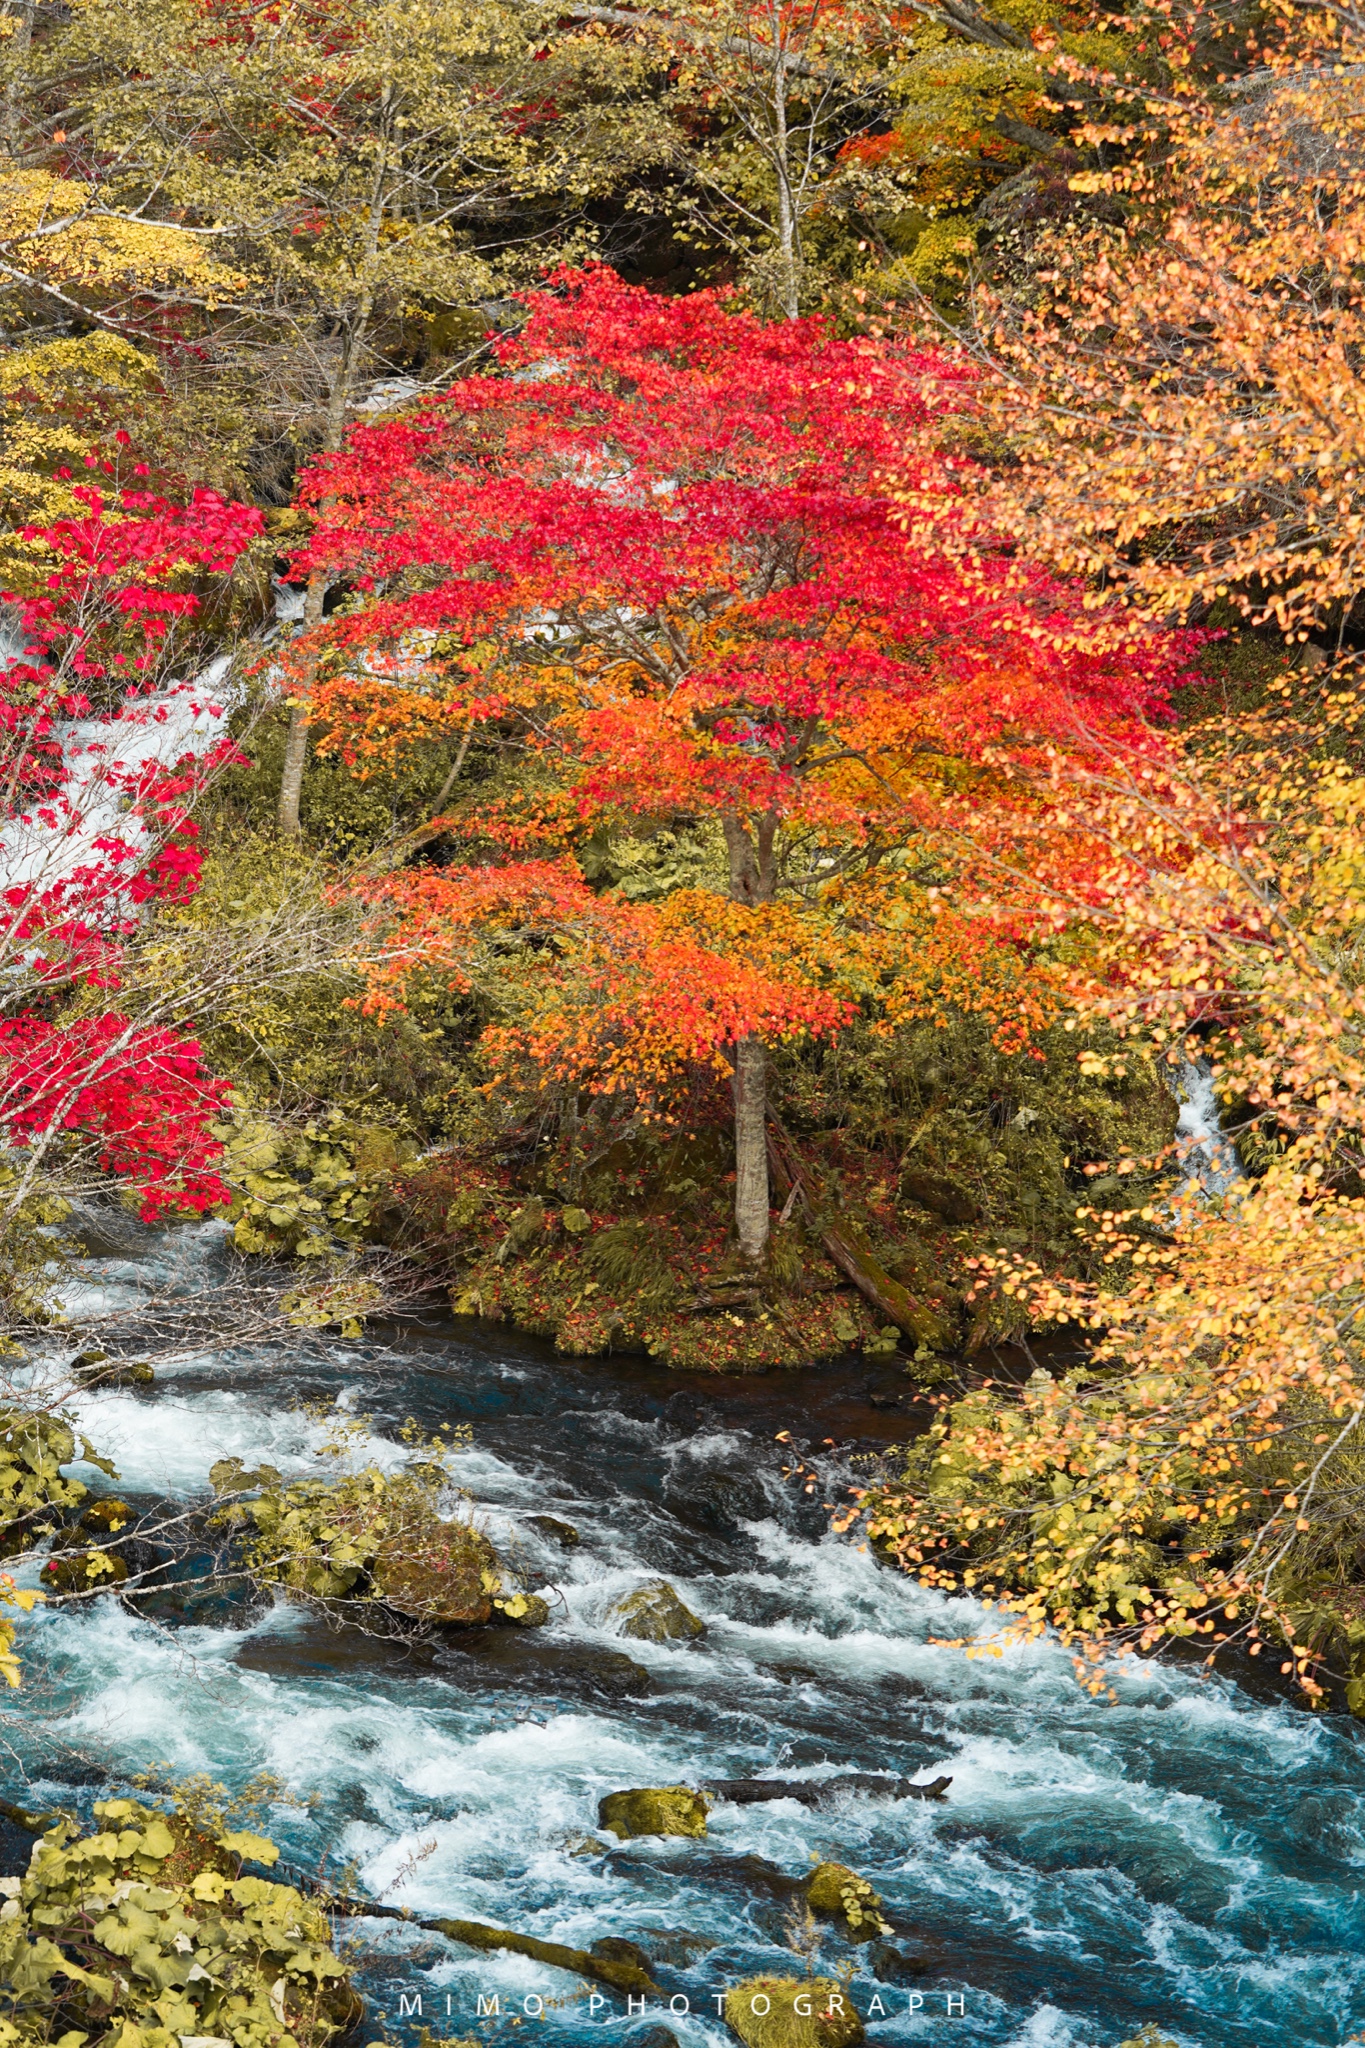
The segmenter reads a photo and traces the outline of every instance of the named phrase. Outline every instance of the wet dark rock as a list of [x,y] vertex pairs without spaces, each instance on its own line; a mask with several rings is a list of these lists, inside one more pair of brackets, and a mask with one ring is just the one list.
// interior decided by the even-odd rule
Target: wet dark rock
[[753,1852],[719,1856],[687,1851],[687,1868],[689,1877],[742,1894],[747,1900],[758,1894],[779,1902],[787,1902],[801,1890],[805,1877],[791,1875],[767,1859]]
[[868,1967],[876,1981],[892,1985],[910,1984],[923,1977],[932,1967],[929,1958],[908,1954],[902,1949],[888,1942],[879,1941],[866,1952]]
[[771,1674],[783,1684],[819,1684],[825,1682],[825,1675],[810,1666],[797,1663],[783,1663],[770,1666]]
[[613,1961],[630,1963],[647,1973],[651,1965],[651,1959],[641,1947],[627,1938],[619,1937],[602,1937],[592,1943],[589,1952],[595,1957]]
[[622,1652],[545,1637],[536,1631],[491,1628],[463,1634],[441,1650],[438,1661],[446,1669],[475,1672],[479,1681],[500,1680],[539,1693],[555,1691],[572,1696],[611,1700],[646,1697],[652,1690],[651,1674]]
[[791,1799],[810,1807],[827,1805],[842,1793],[856,1791],[896,1798],[939,1800],[945,1797],[952,1780],[950,1776],[940,1776],[923,1785],[875,1773],[853,1772],[822,1780],[747,1779],[705,1781],[703,1789],[719,1800],[741,1805]]
[[[356,1627],[330,1625],[320,1618],[308,1626],[288,1633],[271,1631],[247,1635],[233,1655],[236,1666],[285,1678],[311,1678],[324,1675],[345,1681],[355,1679],[363,1681],[378,1673],[430,1668],[437,1662],[433,1644],[404,1630],[386,1638]],[[138,1600],[139,1611],[151,1604]],[[152,1609],[160,1619],[159,1606]],[[197,1620],[193,1613],[184,1618]]]
[[578,1545],[581,1540],[580,1533],[574,1525],[552,1516],[539,1514],[527,1517],[528,1524],[567,1549]]
[[646,1585],[620,1600],[609,1610],[608,1619],[617,1621],[620,1635],[634,1639],[655,1642],[696,1639],[705,1633],[705,1624],[684,1605],[674,1588],[666,1581],[660,1580]]
[[655,1959],[675,1968],[685,1969],[698,1959],[721,1945],[718,1939],[689,1930],[651,1930],[649,1934],[650,1950]]
[[633,2032],[628,2036],[629,2048],[680,2048],[677,2036],[668,2028],[660,2024],[653,2024]]
[[742,1534],[746,1524],[764,1519],[771,1511],[771,1504],[760,1480],[756,1476],[724,1471],[700,1472],[688,1471],[685,1465],[681,1473],[667,1482],[664,1491],[668,1507],[686,1523],[733,1538]]

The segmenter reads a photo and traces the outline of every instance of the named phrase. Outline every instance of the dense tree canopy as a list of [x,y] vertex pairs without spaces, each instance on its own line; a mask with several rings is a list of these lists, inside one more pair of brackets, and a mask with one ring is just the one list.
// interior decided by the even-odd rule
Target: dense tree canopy
[[[662,302],[599,271],[529,301],[527,325],[499,350],[498,373],[457,383],[432,408],[356,434],[345,454],[316,466],[303,491],[322,517],[295,573],[324,573],[367,593],[295,657],[325,668],[312,693],[330,746],[360,764],[418,721],[500,721],[535,769],[509,803],[468,807],[458,836],[494,859],[403,873],[380,888],[403,919],[382,988],[419,962],[460,964],[470,931],[521,932],[515,1019],[500,1029],[501,1056],[575,1088],[645,1092],[664,1107],[699,1059],[734,1062],[739,1242],[750,1259],[763,1254],[769,1217],[761,1043],[798,1032],[829,1033],[861,996],[895,1018],[933,1010],[949,981],[1015,1036],[1028,1024],[1007,1009],[1019,977],[991,986],[970,928],[935,906],[936,842],[964,813],[990,807],[993,749],[1079,746],[1161,709],[1174,650],[1086,620],[1075,593],[1003,555],[982,556],[970,571],[931,547],[904,543],[876,486],[899,433],[918,421],[925,482],[937,471],[945,528],[955,509],[921,388],[940,366],[920,355],[864,341],[838,342],[816,321],[765,327],[704,294]],[[685,816],[705,848],[694,879],[651,908],[595,895],[576,864],[546,860],[618,821],[667,823]]]

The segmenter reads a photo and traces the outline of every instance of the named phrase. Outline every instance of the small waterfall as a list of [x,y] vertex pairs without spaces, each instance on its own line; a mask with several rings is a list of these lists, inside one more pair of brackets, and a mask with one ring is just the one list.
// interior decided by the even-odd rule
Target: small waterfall
[[1178,1198],[1198,1192],[1208,1199],[1219,1199],[1245,1177],[1234,1145],[1222,1129],[1216,1079],[1206,1062],[1186,1061],[1181,1064],[1174,1089],[1180,1106],[1177,1128],[1177,1150],[1182,1171],[1176,1194]]

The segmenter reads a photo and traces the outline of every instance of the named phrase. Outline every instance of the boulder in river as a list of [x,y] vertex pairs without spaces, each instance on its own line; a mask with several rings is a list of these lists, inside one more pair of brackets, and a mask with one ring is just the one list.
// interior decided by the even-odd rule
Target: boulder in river
[[398,1515],[395,1526],[381,1539],[370,1568],[375,1593],[398,1614],[444,1627],[487,1622],[492,1615],[492,1596],[499,1584],[496,1554],[487,1538],[467,1522]]
[[97,1501],[87,1508],[80,1518],[78,1528],[93,1537],[105,1537],[117,1533],[135,1519],[134,1510],[126,1503],[115,1498],[105,1498]]
[[780,1979],[766,1976],[747,1979],[726,1992],[724,2016],[729,2027],[748,2048],[857,2048],[865,2039],[863,2023],[853,2006],[846,1986],[831,1978]]
[[671,1584],[662,1579],[644,1585],[614,1604],[607,1617],[619,1624],[619,1633],[626,1638],[655,1642],[696,1639],[705,1633],[705,1624],[686,1607]]
[[44,1590],[65,1594],[102,1590],[124,1584],[129,1576],[129,1566],[122,1556],[101,1549],[60,1554],[48,1560],[42,1569],[40,1582]]
[[572,1524],[551,1515],[538,1514],[527,1517],[529,1525],[567,1549],[576,1546],[581,1542],[579,1530]]
[[516,1591],[505,1595],[495,1596],[492,1601],[493,1617],[515,1626],[528,1629],[546,1625],[550,1619],[550,1608],[545,1600],[534,1592]]
[[155,1384],[155,1369],[146,1361],[111,1358],[104,1350],[94,1349],[80,1353],[72,1362],[72,1372],[84,1385],[126,1386]]
[[869,1882],[848,1867],[832,1862],[823,1862],[814,1870],[806,1889],[806,1898],[811,1910],[822,1917],[834,1920],[848,1937],[856,1941],[871,1940],[890,1931],[880,1911],[881,1900]]
[[605,1796],[599,1804],[598,1825],[623,1839],[652,1835],[700,1838],[705,1836],[708,1805],[706,1797],[685,1785],[659,1788],[638,1788],[619,1791]]
[[651,1967],[650,1958],[639,1945],[624,1937],[606,1936],[593,1941],[589,1953],[596,1958],[632,1964],[647,1974]]

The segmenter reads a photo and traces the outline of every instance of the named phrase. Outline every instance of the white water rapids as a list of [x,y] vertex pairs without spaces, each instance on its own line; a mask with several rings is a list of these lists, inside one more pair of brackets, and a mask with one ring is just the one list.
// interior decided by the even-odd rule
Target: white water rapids
[[[144,1392],[96,1391],[83,1397],[79,1425],[119,1466],[118,1488],[93,1469],[81,1476],[138,1504],[203,1497],[212,1460],[227,1453],[309,1471],[323,1427],[308,1404],[336,1397],[368,1421],[370,1454],[397,1464],[401,1419],[473,1424],[459,1472],[497,1541],[539,1568],[555,1615],[545,1630],[468,1630],[419,1655],[326,1626],[287,1604],[157,1602],[143,1615],[112,1599],[24,1626],[29,1685],[10,1734],[26,1770],[3,1788],[12,1799],[86,1802],[136,1770],[210,1774],[233,1785],[269,1769],[312,1811],[278,1807],[269,1824],[295,1865],[353,1862],[361,1887],[415,1912],[481,1919],[580,1947],[623,1934],[646,1950],[674,2011],[589,2005],[580,1980],[510,1954],[480,1955],[392,1922],[355,1922],[371,2024],[362,2038],[534,2034],[612,2048],[660,2022],[687,2048],[721,2048],[715,1992],[755,1971],[798,1974],[785,1881],[831,1857],[872,1879],[894,1923],[891,1943],[857,1952],[827,1934],[820,1967],[847,1965],[874,2044],[954,2040],[1010,2048],[1113,2048],[1150,2020],[1185,2048],[1336,2048],[1365,2010],[1365,1748],[1359,1728],[1182,1668],[1133,1663],[1116,1676],[1117,1705],[1092,1702],[1052,1645],[972,1658],[934,1638],[986,1637],[990,1618],[970,1602],[928,1595],[828,1530],[823,1507],[781,1476],[777,1428],[849,1442],[886,1420],[838,1389],[849,1368],[737,1382],[694,1381],[626,1363],[577,1365],[483,1326],[434,1324],[379,1340],[209,1351]],[[716,1806],[707,1841],[614,1841],[595,1827],[598,1798],[621,1787],[750,1775],[822,1776],[859,1769],[927,1779],[941,1768],[954,1778],[944,1805],[850,1794],[830,1808]],[[224,1258],[221,1226],[207,1224],[154,1238],[130,1231],[127,1253],[90,1261],[82,1314],[153,1284],[192,1287]],[[623,1643],[606,1618],[615,1597],[661,1574],[708,1625],[696,1644]],[[527,1520],[545,1512],[576,1524],[583,1541],[565,1551]]]

